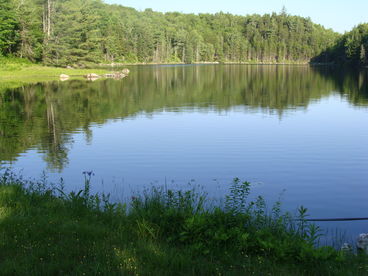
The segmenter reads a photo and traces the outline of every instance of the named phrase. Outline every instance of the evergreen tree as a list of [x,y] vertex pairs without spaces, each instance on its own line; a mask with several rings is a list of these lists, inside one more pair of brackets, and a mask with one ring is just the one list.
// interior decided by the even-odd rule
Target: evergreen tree
[[368,23],[365,24],[361,24],[354,28],[349,32],[343,35],[333,46],[328,48],[315,58],[314,57],[314,61],[321,62],[327,62],[347,63],[356,65],[361,64],[367,64],[367,55],[366,50],[368,46]]
[[5,55],[14,53],[19,40],[18,32],[19,24],[17,20],[14,8],[12,4],[11,0],[0,0],[0,56],[1,54]]
[[43,37],[43,33],[41,27],[43,23],[42,12],[42,1],[37,0],[33,1],[15,0],[16,12],[16,16],[19,22],[19,45],[17,53],[20,57],[24,57],[29,59],[33,61],[38,61],[42,59]]

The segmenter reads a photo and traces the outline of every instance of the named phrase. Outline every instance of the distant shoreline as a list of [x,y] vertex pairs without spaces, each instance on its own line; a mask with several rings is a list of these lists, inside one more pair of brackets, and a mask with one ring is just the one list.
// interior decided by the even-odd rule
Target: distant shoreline
[[103,64],[105,63],[97,64],[89,64],[85,66],[75,67],[68,66],[68,68],[62,67],[46,66],[38,64],[26,63],[15,64],[11,63],[6,64],[4,67],[0,68],[0,82],[19,81],[24,82],[49,80],[59,78],[62,73],[74,78],[82,77],[90,73],[103,74],[119,69],[125,66],[181,66],[212,65],[244,65],[267,66],[326,66],[337,65],[333,63],[321,63],[299,62],[285,62],[281,63],[261,62],[198,62],[189,64],[176,62],[174,63],[121,63]]
[[153,62],[141,63],[143,62],[140,62],[136,63],[124,63],[98,64],[95,66],[102,67],[110,67],[115,68],[113,67],[132,66],[153,65],[333,65],[330,63],[321,63],[299,62],[195,62],[191,63],[175,62],[167,62],[163,63]]

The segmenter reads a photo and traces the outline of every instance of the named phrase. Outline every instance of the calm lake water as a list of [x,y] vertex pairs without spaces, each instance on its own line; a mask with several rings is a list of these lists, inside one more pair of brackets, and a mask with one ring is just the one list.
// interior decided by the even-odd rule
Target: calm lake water
[[[111,192],[113,200],[129,198],[132,192],[154,185],[166,185],[178,188],[187,187],[187,183],[202,185],[211,198],[221,199],[228,191],[231,180],[235,177],[252,182],[254,194],[262,194],[271,202],[277,200],[282,192],[283,209],[294,211],[300,204],[308,207],[311,217],[368,217],[368,71],[353,72],[337,68],[315,68],[304,66],[203,65],[199,66],[139,66],[130,68],[132,73],[124,80],[101,80],[90,82],[81,80],[59,81],[26,85],[16,88],[0,88],[0,161],[3,167],[11,167],[25,176],[39,178],[44,170],[53,182],[63,176],[68,190],[79,189],[83,186],[83,171],[94,171],[93,188],[95,192]],[[368,222],[321,223],[323,227],[338,227],[353,235],[368,231]]]

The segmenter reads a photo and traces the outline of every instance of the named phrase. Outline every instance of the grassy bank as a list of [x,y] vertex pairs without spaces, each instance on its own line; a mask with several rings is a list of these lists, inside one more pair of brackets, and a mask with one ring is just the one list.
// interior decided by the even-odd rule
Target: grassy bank
[[24,59],[14,58],[0,58],[0,82],[21,82],[28,83],[32,82],[52,80],[59,79],[60,74],[66,74],[72,77],[77,78],[90,73],[103,74],[109,72],[105,69],[71,69],[56,67],[49,67],[38,64],[34,64]]
[[184,192],[153,188],[139,196],[133,197],[128,205],[110,203],[107,196],[89,194],[91,173],[86,173],[84,189],[76,193],[65,194],[61,184],[58,188],[43,181],[35,182],[25,181],[6,171],[0,175],[0,270],[2,275],[368,275],[367,257],[343,254],[329,247],[315,248],[314,243],[318,236],[315,227],[304,222],[305,209],[300,209],[301,222],[294,224],[288,215],[280,212],[279,204],[275,205],[270,214],[266,214],[265,203],[260,196],[255,202],[246,202],[249,191],[249,183],[235,179],[224,207],[204,208],[206,197],[192,190]]

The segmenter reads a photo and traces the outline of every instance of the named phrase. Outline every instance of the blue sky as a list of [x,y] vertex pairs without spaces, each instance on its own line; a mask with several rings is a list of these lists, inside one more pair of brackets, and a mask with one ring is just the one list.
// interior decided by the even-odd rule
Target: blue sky
[[274,11],[279,12],[284,5],[289,13],[295,15],[300,15],[306,17],[310,17],[314,22],[342,33],[349,30],[359,23],[368,22],[368,0],[220,0],[186,0],[182,1],[178,0],[104,0],[108,3],[114,3],[142,10],[146,8],[152,8],[153,10],[165,12],[168,11],[176,11],[188,13],[215,13],[221,11],[242,15],[257,13],[259,14],[270,13]]

